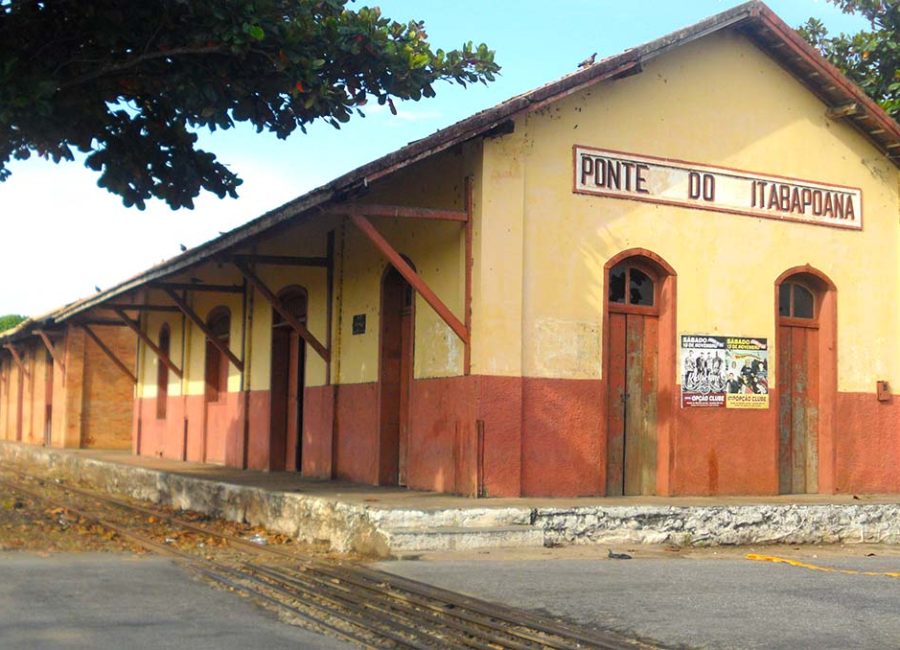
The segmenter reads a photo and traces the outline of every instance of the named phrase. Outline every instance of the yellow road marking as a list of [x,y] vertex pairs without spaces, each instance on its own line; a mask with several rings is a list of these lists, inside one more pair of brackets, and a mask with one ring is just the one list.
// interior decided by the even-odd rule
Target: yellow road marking
[[814,571],[840,574],[900,578],[900,572],[881,572],[863,571],[815,565],[791,559],[752,553],[745,555],[746,560],[759,561],[785,564]]

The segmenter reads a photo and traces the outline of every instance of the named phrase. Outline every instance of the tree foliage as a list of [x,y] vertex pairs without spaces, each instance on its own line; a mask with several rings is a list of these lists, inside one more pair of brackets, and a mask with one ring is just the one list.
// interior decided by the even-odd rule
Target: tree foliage
[[900,0],[829,0],[847,14],[858,14],[869,22],[870,28],[852,35],[843,34],[832,36],[819,19],[811,18],[799,29],[800,34],[886,110],[895,120],[900,121]]
[[86,153],[86,166],[100,173],[98,184],[121,196],[125,205],[143,208],[149,197],[164,199],[173,209],[192,206],[201,189],[234,197],[241,180],[211,153],[197,148],[197,129],[227,129],[242,121],[283,138],[320,118],[339,128],[372,99],[394,111],[393,99],[414,100],[435,95],[433,83],[445,79],[461,84],[492,81],[498,68],[488,46],[469,43],[454,51],[433,50],[421,21],[397,22],[383,16],[378,8],[349,9],[343,0],[0,0],[0,181],[8,178],[10,159],[25,159],[34,153],[54,161],[73,160],[75,151]]
[[26,320],[26,316],[15,314],[9,314],[5,315],[0,315],[0,332],[11,329],[20,323]]

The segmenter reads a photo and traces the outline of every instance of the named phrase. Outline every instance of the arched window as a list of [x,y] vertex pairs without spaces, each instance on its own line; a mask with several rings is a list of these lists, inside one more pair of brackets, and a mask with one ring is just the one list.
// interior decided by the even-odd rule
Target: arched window
[[[161,359],[157,359],[157,391],[156,414],[158,419],[165,419],[167,410],[168,378],[169,369]],[[163,324],[160,329],[158,341],[158,346],[162,354],[169,358],[170,350],[170,330],[168,324]]]
[[656,284],[649,270],[645,270],[630,260],[626,260],[612,268],[609,272],[609,303],[625,305],[652,307],[656,305]]
[[[307,293],[304,288],[297,286],[291,286],[279,292],[278,297],[283,307],[292,315],[303,324],[306,324],[307,314]],[[273,309],[273,327],[284,327],[289,328],[289,324],[285,321],[279,312]]]
[[785,318],[812,319],[816,318],[816,301],[814,292],[804,285],[796,281],[789,280],[781,284],[779,288],[779,316]]
[[[228,370],[228,359],[211,341],[207,341],[206,348],[206,360],[205,377],[207,401],[218,401],[227,390]],[[211,334],[227,348],[229,344],[230,334],[230,311],[224,307],[217,307],[210,313],[207,323]]]

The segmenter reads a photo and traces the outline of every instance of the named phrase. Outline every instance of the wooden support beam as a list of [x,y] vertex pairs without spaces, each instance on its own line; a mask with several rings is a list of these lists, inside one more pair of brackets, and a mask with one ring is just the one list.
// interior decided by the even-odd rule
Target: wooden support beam
[[859,104],[852,102],[847,104],[827,109],[826,114],[828,118],[837,120],[857,115],[860,111]]
[[472,310],[473,276],[473,229],[474,197],[473,178],[468,175],[465,179],[464,188],[466,204],[466,210],[469,217],[464,225],[464,252],[465,274],[464,313],[464,324],[469,337],[465,345],[464,354],[464,374],[468,376],[471,372],[471,352]]
[[243,372],[244,364],[223,342],[214,335],[202,318],[174,291],[170,289],[165,289],[166,293],[176,304],[183,314],[197,326],[204,334],[207,340],[231,361],[231,362],[239,371]]
[[89,326],[90,325],[82,324],[80,326],[85,332],[114,364],[118,368],[131,379],[134,384],[137,384],[137,378],[133,372],[128,368]]
[[232,256],[232,259],[247,263],[290,266],[305,266],[326,268],[328,263],[328,257],[312,257],[292,256],[270,255],[246,254],[237,254]]
[[28,377],[29,373],[27,368],[21,358],[18,351],[12,343],[6,343],[3,347],[8,350],[9,350],[16,365],[25,376]]
[[464,323],[459,320],[403,258],[374,227],[370,221],[360,214],[351,214],[351,220],[359,228],[382,253],[406,280],[429,304],[464,343],[468,344],[469,338],[469,333]]
[[243,287],[239,285],[225,285],[193,283],[177,283],[157,282],[150,284],[150,287],[156,289],[170,289],[174,291],[200,291],[224,293],[233,293],[238,294],[243,293]]
[[154,312],[152,311],[163,312],[169,312],[173,313],[180,312],[180,310],[177,306],[171,305],[136,304],[123,304],[109,303],[105,305],[97,306],[101,309],[119,309],[123,311]]
[[115,311],[125,325],[131,329],[146,346],[151,349],[164,365],[180,379],[183,378],[183,373],[159,347],[141,330],[140,326],[130,319],[122,310],[116,309]]
[[75,323],[77,325],[86,324],[94,326],[108,326],[117,327],[126,326],[127,324],[118,319],[112,319],[92,318],[90,319],[80,320]]
[[344,206],[337,206],[331,209],[332,214],[349,215],[358,214],[368,217],[411,218],[463,222],[467,221],[469,217],[468,212],[464,210],[436,209],[389,205],[365,204],[355,204]]
[[239,260],[233,260],[233,262],[247,280],[272,306],[284,319],[317,353],[328,364],[331,359],[330,352],[297,318],[286,309],[279,299],[245,263]]
[[[335,230],[328,231],[326,239],[326,258],[327,262],[326,269],[326,337],[325,346],[331,351],[333,344],[333,313],[334,291],[334,272],[335,250]],[[331,363],[326,363],[326,385],[331,385]]]
[[55,363],[59,365],[64,374],[65,372],[65,366],[64,359],[57,352],[54,345],[45,331],[41,330],[35,330],[33,333],[41,338],[45,346]]

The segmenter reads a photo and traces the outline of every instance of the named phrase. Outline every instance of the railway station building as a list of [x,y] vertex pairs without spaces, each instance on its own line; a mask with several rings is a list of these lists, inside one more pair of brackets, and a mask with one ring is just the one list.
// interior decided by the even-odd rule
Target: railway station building
[[96,295],[30,320],[0,337],[0,439],[64,447],[130,445],[134,454],[476,496],[760,495],[900,492],[900,407],[893,395],[900,370],[900,126],[760,2],[750,2],[501,103],[351,172],[243,226]]

